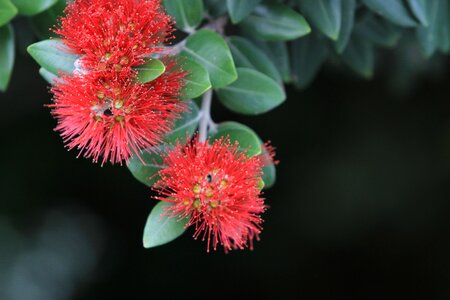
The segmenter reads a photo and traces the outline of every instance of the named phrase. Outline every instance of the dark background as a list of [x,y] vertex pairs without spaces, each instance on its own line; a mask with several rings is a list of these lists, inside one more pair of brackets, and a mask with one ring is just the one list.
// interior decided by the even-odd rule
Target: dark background
[[403,60],[404,52],[386,50],[378,53],[376,76],[371,82],[357,78],[343,67],[331,61],[307,90],[299,92],[288,86],[288,99],[282,106],[271,112],[257,117],[245,117],[231,114],[215,101],[213,117],[217,121],[232,119],[251,125],[265,140],[270,139],[276,147],[279,163],[277,185],[265,193],[270,208],[265,214],[264,232],[254,251],[237,251],[227,254],[221,251],[206,253],[206,243],[192,240],[192,230],[174,242],[158,248],[146,250],[142,246],[142,233],[146,218],[155,202],[149,189],[135,180],[125,166],[101,167],[66,150],[58,134],[52,131],[55,122],[44,105],[51,102],[45,83],[38,74],[38,67],[29,57],[19,54],[10,88],[6,94],[0,94],[1,123],[0,142],[0,299],[13,300],[44,299],[187,299],[208,298],[246,299],[450,299],[450,101],[449,59],[437,56],[425,64],[418,52]]

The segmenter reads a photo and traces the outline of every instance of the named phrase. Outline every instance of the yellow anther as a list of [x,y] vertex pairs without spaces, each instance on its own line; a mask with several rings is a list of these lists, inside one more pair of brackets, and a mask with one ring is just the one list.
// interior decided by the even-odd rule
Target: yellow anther
[[193,189],[192,189],[195,194],[196,194],[200,193],[201,189],[201,187],[197,182],[195,185],[194,183]]

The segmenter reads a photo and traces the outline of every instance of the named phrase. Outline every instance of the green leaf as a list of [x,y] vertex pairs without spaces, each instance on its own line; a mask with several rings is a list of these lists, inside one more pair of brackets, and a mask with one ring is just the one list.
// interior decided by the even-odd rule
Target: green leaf
[[188,108],[185,112],[181,114],[181,118],[176,121],[171,131],[167,135],[164,139],[164,142],[174,144],[177,140],[180,142],[184,142],[187,137],[192,137],[195,132],[200,120],[200,116],[199,109],[196,104],[192,101],[187,101]]
[[250,157],[261,154],[261,144],[260,139],[257,135],[252,129],[245,125],[235,122],[224,122],[218,125],[217,130],[211,137],[211,141],[219,139],[222,137],[229,137],[232,144],[236,141],[239,143],[239,146],[242,151],[246,151],[246,155]]
[[182,0],[164,0],[163,3],[167,10],[168,14],[174,17],[176,22],[175,24],[177,28],[187,32],[192,32],[200,23],[203,17],[203,4],[202,0],[188,0],[190,1]]
[[394,47],[400,39],[401,35],[395,26],[391,23],[383,19],[377,18],[373,15],[366,15],[355,27],[355,33],[359,35],[361,38],[366,39],[378,46],[389,47]]
[[160,147],[160,149],[154,148],[147,149],[145,150],[137,156],[136,154],[131,157],[127,165],[128,168],[134,177],[139,181],[147,186],[151,187],[159,180],[158,171],[162,168],[163,162],[161,155],[165,149],[164,147]]
[[427,2],[427,12],[429,23],[427,27],[420,26],[417,30],[417,34],[419,42],[423,50],[426,57],[431,57],[436,50],[439,44],[439,32],[442,25],[440,22],[440,10],[442,9],[440,0],[433,1]]
[[240,22],[248,16],[255,8],[261,1],[262,0],[227,0],[227,6],[230,17],[231,20],[233,24],[236,24]]
[[273,109],[283,103],[286,97],[282,87],[269,77],[257,71],[246,68],[238,68],[238,79],[232,84],[226,87],[217,90],[217,94],[222,104],[232,111],[249,115],[255,115],[263,113]]
[[335,41],[338,39],[340,31],[341,23],[341,0],[335,0],[331,1],[327,0],[296,0],[299,4],[302,11],[308,20],[312,22],[324,35]]
[[295,86],[302,89],[309,85],[315,77],[328,56],[329,50],[324,40],[319,39],[316,35],[310,35],[295,41],[292,43],[292,65],[293,81]]
[[355,11],[356,9],[356,0],[344,0],[340,2],[342,7],[341,9],[342,13],[341,22],[341,27],[339,37],[336,43],[336,51],[340,54],[344,51],[350,39],[353,28]]
[[185,55],[202,65],[208,71],[212,87],[217,88],[224,87],[237,79],[237,75],[230,49],[222,37],[218,34],[212,31],[203,29],[195,33],[187,38],[186,46],[183,51],[183,55]]
[[207,9],[209,15],[214,18],[217,18],[225,14],[227,10],[227,5],[226,1],[222,0],[204,0],[205,5]]
[[192,99],[198,97],[211,88],[211,84],[208,72],[203,66],[182,54],[182,60],[183,68],[187,73],[185,80],[185,84],[183,88],[182,95],[182,99]]
[[371,10],[384,17],[393,23],[405,27],[413,27],[418,25],[414,19],[410,15],[402,0],[363,0],[364,4],[371,9]]
[[144,228],[143,240],[143,244],[145,248],[150,248],[162,245],[172,241],[184,233],[186,229],[185,228],[189,220],[186,218],[179,220],[177,218],[166,216],[162,216],[166,210],[171,204],[166,202],[160,201],[152,210],[148,217],[146,224]]
[[267,75],[276,81],[281,83],[281,77],[276,67],[269,57],[259,48],[249,40],[241,37],[234,36],[229,38],[229,43],[230,47],[235,63],[237,67],[243,67],[252,68],[257,70]]
[[0,28],[0,91],[6,91],[9,83],[13,68],[15,56],[14,31],[13,33],[13,27],[9,24]]
[[39,70],[40,75],[50,84],[53,85],[55,82],[57,78],[58,77],[44,68],[41,67]]
[[48,9],[34,16],[30,20],[31,24],[34,31],[41,39],[47,39],[51,37],[55,37],[58,36],[50,30],[53,26],[57,24],[57,19],[63,12],[66,6],[66,0],[59,0],[57,3]]
[[373,76],[374,60],[374,52],[373,45],[365,39],[361,38],[357,36],[353,36],[347,48],[342,55],[343,61],[353,70],[361,75],[366,78],[370,78]]
[[253,39],[253,43],[265,53],[269,57],[271,61],[277,68],[282,77],[282,79],[285,83],[289,83],[291,80],[291,71],[289,54],[287,46],[287,42],[281,41],[265,41]]
[[75,68],[74,65],[75,62],[78,57],[75,55],[70,53],[70,49],[66,46],[58,39],[53,39],[49,40],[45,40],[31,45],[27,48],[28,53],[35,59],[38,64],[57,76],[59,72],[63,72],[67,74],[72,74]]
[[150,61],[143,65],[135,67],[135,68],[138,72],[138,82],[141,83],[146,83],[156,79],[157,78],[164,73],[166,68],[165,66],[160,60],[156,59],[151,59]]
[[427,9],[427,3],[431,0],[407,0],[411,10],[419,21],[420,21],[423,26],[428,26],[429,18],[428,20]]
[[442,24],[439,26],[438,33],[438,47],[442,52],[446,53],[450,51],[450,4],[448,0],[440,0],[441,6],[440,4],[439,15],[439,24]]
[[18,8],[19,13],[23,15],[30,16],[35,15],[49,8],[55,4],[58,0],[12,0],[13,4]]
[[17,13],[18,12],[16,7],[9,1],[11,0],[0,0],[0,27],[1,27],[9,22]]
[[289,7],[285,5],[274,3],[263,3],[256,8],[253,13],[240,23],[244,31],[249,35],[264,40],[269,40],[273,41],[280,40],[292,40],[308,34],[311,30],[309,25],[304,18],[304,17]]

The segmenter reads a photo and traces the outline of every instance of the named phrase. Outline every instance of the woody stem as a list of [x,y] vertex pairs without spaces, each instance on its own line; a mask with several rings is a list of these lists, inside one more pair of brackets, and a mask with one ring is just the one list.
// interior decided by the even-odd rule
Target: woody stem
[[201,112],[202,116],[200,121],[199,130],[199,142],[205,142],[207,138],[208,130],[208,125],[212,124],[211,114],[210,114],[212,98],[212,91],[211,89],[204,93],[202,99]]

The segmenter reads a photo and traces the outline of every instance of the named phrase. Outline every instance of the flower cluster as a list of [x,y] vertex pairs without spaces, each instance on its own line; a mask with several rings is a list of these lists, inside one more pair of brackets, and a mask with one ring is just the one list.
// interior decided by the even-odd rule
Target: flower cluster
[[222,138],[213,142],[199,142],[197,138],[187,145],[177,145],[167,153],[164,159],[165,168],[158,172],[161,178],[155,185],[161,196],[157,199],[174,203],[168,208],[166,215],[180,219],[189,218],[188,226],[195,225],[195,238],[202,236],[203,240],[207,239],[207,249],[209,252],[211,245],[215,251],[219,242],[226,251],[234,249],[243,249],[248,246],[252,250],[253,240],[259,238],[262,220],[260,215],[265,211],[264,199],[261,197],[262,169],[267,162],[272,159],[273,153],[265,157],[261,155],[249,157],[239,147],[237,143],[232,144],[228,138]]
[[65,11],[65,15],[60,21],[60,26],[55,31],[74,54],[79,56],[73,74],[62,75],[53,89],[55,103],[50,106],[58,122],[56,130],[60,132],[69,149],[78,148],[80,153],[97,161],[116,163],[127,159],[134,154],[139,155],[139,151],[159,143],[174,121],[184,109],[184,105],[178,100],[183,83],[184,73],[173,58],[162,58],[167,70],[159,77],[145,84],[138,83],[136,67],[157,56],[161,56],[162,44],[171,39],[172,27],[171,19],[164,11],[159,0],[138,1],[134,0],[76,0],[69,3]]

